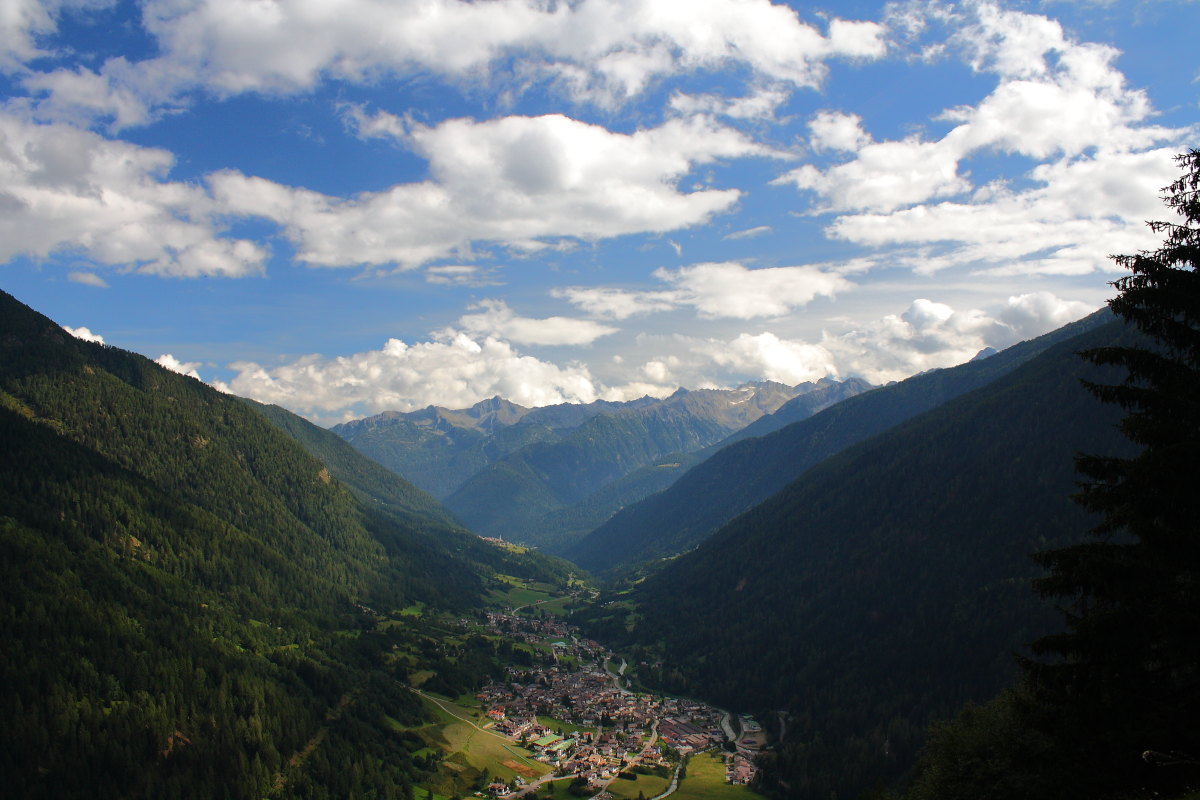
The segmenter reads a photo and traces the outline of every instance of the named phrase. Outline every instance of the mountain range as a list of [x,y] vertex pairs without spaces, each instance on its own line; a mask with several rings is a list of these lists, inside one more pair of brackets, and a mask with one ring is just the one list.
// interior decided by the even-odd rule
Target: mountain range
[[868,386],[857,379],[841,382],[826,379],[793,387],[775,383],[748,384],[733,390],[681,390],[662,400],[647,397],[624,403],[599,401],[585,405],[566,404],[528,409],[496,397],[461,411],[431,407],[410,413],[390,412],[331,428],[357,449],[436,495],[468,527],[480,534],[508,538],[557,552],[604,522],[621,507],[666,487],[711,449],[753,425],[782,414],[778,425],[808,415]]

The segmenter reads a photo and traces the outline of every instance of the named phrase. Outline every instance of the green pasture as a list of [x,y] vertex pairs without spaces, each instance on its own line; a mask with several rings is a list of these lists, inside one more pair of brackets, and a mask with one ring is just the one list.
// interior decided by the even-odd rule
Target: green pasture
[[745,786],[733,786],[725,783],[724,763],[720,755],[711,751],[695,755],[687,763],[686,776],[681,782],[675,793],[671,796],[672,800],[761,800],[762,796]]

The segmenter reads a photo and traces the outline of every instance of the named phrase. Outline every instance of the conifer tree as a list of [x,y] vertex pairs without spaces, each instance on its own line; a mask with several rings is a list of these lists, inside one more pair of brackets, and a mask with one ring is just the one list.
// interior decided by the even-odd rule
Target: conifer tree
[[1081,456],[1076,467],[1085,479],[1076,500],[1102,517],[1092,541],[1042,553],[1036,558],[1050,573],[1036,584],[1040,594],[1065,602],[1066,632],[1037,641],[1033,650],[1041,660],[1026,662],[1030,686],[1041,707],[1044,725],[1057,741],[1052,769],[1070,776],[1074,789],[1062,794],[1101,797],[1200,786],[1200,548],[1200,186],[1200,150],[1177,156],[1184,175],[1165,189],[1164,201],[1181,219],[1148,223],[1165,238],[1159,250],[1113,257],[1129,274],[1112,283],[1119,293],[1110,303],[1112,310],[1144,335],[1138,344],[1090,350],[1083,355],[1093,363],[1122,369],[1124,378],[1112,385],[1088,385],[1099,401],[1117,404],[1126,412],[1120,428],[1137,449],[1132,457]]

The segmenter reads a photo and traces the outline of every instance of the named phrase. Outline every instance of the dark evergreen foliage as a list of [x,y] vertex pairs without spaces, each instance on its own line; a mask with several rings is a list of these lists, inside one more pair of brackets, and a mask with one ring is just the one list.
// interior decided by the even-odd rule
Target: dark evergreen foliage
[[[969,710],[933,736],[911,796],[920,800],[944,800],[966,796],[1017,796],[1068,800],[1191,796],[1200,785],[1200,736],[1195,723],[1200,710],[1200,497],[1194,485],[1200,456],[1200,153],[1194,150],[1178,158],[1185,175],[1166,189],[1165,201],[1183,220],[1149,224],[1166,238],[1159,250],[1114,258],[1131,273],[1113,284],[1120,292],[1109,306],[1147,337],[1137,343],[1088,349],[1083,355],[1093,363],[1118,369],[1120,382],[1087,384],[1099,399],[1126,412],[1119,428],[1136,447],[1133,455],[1112,456],[1090,444],[1076,465],[1086,480],[1076,497],[1082,506],[1102,517],[1091,539],[1042,552],[1036,557],[1050,572],[1034,584],[1039,593],[1062,603],[1067,629],[1035,642],[1036,659],[1023,659],[1024,678],[1016,688],[982,710]],[[974,775],[956,765],[983,761],[990,766]],[[993,787],[1010,789],[1008,795],[996,794]]]
[[[1089,387],[1102,402],[1119,406],[1125,413],[1120,429],[1140,449],[1136,457],[1118,458],[1090,455],[1079,459],[1078,468],[1087,480],[1077,498],[1085,508],[1104,515],[1093,541],[1039,554],[1051,574],[1036,585],[1043,596],[1066,599],[1067,632],[1036,642],[1036,652],[1059,659],[1028,665],[1036,694],[1054,710],[1055,726],[1066,726],[1064,739],[1089,731],[1087,748],[1072,748],[1083,787],[1123,788],[1200,786],[1200,572],[1200,495],[1195,484],[1200,455],[1200,212],[1200,151],[1178,157],[1185,174],[1166,190],[1166,202],[1182,219],[1178,222],[1151,222],[1151,229],[1166,236],[1159,250],[1114,258],[1131,273],[1113,283],[1120,293],[1111,303],[1112,310],[1148,336],[1154,346],[1099,348],[1083,354],[1092,362],[1120,367],[1126,375],[1122,383]],[[1158,768],[1141,757],[1144,751],[1182,754],[1172,768]]]
[[[779,796],[803,798],[852,797],[880,784],[893,785],[913,765],[930,721],[950,714],[966,700],[984,701],[1014,678],[1013,650],[1054,626],[1055,616],[1027,590],[1038,571],[1028,553],[1081,538],[1093,522],[1069,499],[1074,483],[1072,455],[1084,445],[1120,445],[1115,412],[1091,403],[1078,378],[1103,379],[1104,370],[1081,363],[1076,350],[1121,342],[1128,335],[1119,320],[1058,343],[994,382],[828,459],[779,493],[731,522],[698,547],[648,579],[633,596],[639,606],[634,617],[600,605],[591,613],[596,634],[639,647],[631,661],[641,663],[636,676],[651,686],[712,699],[731,708],[762,712],[762,722],[781,727],[774,711],[786,710],[786,739],[768,761],[768,789]],[[834,408],[865,400],[870,392]]]
[[[0,295],[0,686],[0,772],[5,796],[116,798],[406,797],[427,766],[410,757],[423,744],[395,730],[389,720],[417,724],[422,714],[418,698],[396,681],[395,647],[411,651],[449,693],[457,694],[487,675],[489,650],[444,647],[446,634],[420,618],[377,631],[373,612],[419,604],[449,612],[475,607],[493,575],[491,565],[517,559],[460,529],[410,487],[339,456],[326,466],[247,404],[128,352],[78,340],[7,295]],[[333,470],[359,483],[352,491]]]

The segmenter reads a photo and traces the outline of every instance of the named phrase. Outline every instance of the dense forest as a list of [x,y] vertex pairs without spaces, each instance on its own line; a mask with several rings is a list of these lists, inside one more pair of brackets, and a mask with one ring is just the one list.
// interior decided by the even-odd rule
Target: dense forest
[[435,613],[377,631],[374,612],[419,603],[448,615],[477,606],[497,567],[549,578],[563,566],[544,558],[533,562],[487,545],[461,529],[422,492],[357,460],[355,452],[324,451],[325,464],[278,426],[293,426],[314,453],[336,445],[283,412],[266,417],[250,405],[124,351],[77,339],[5,294],[0,301],[0,566],[0,682],[0,769],[10,796],[167,797],[406,797],[423,764],[410,756],[422,744],[393,729],[394,722],[416,722],[419,700],[394,679],[396,647],[414,653],[435,676],[430,685],[455,694],[484,679],[496,663],[483,649],[451,650]]
[[638,607],[632,616],[622,603],[592,612],[594,634],[632,646],[645,684],[704,697],[731,708],[758,711],[778,730],[781,709],[787,736],[772,758],[767,776],[780,796],[824,799],[891,785],[912,765],[931,721],[952,714],[965,700],[988,698],[1014,677],[1013,650],[1052,627],[1055,615],[1028,590],[1038,572],[1028,553],[1080,538],[1090,525],[1086,514],[1068,500],[1074,484],[1072,454],[1086,444],[1119,449],[1115,414],[1089,400],[1078,378],[1102,375],[1075,356],[1076,350],[1120,341],[1126,332],[1119,322],[1111,321],[1048,349],[992,383],[821,462],[783,491],[734,520],[698,547],[642,582],[628,599]]
[[1090,446],[1076,462],[1083,482],[1074,499],[1100,519],[1088,539],[1038,552],[1036,561],[1048,571],[1034,585],[1041,596],[1060,605],[1066,628],[1036,641],[1015,685],[984,707],[969,707],[953,722],[936,727],[909,796],[913,800],[948,800],[959,797],[1108,798],[1195,797],[1200,790],[1200,738],[1195,722],[1200,709],[1200,503],[1194,482],[1200,439],[1200,150],[1178,156],[1184,175],[1163,192],[1177,219],[1148,223],[1165,238],[1159,250],[1115,257],[1129,274],[1115,282],[1114,312],[1142,333],[1148,341],[1088,349],[1087,361],[1119,370],[1119,379],[1087,385],[1098,401],[1124,413],[1120,428],[1137,452],[1121,458]]

